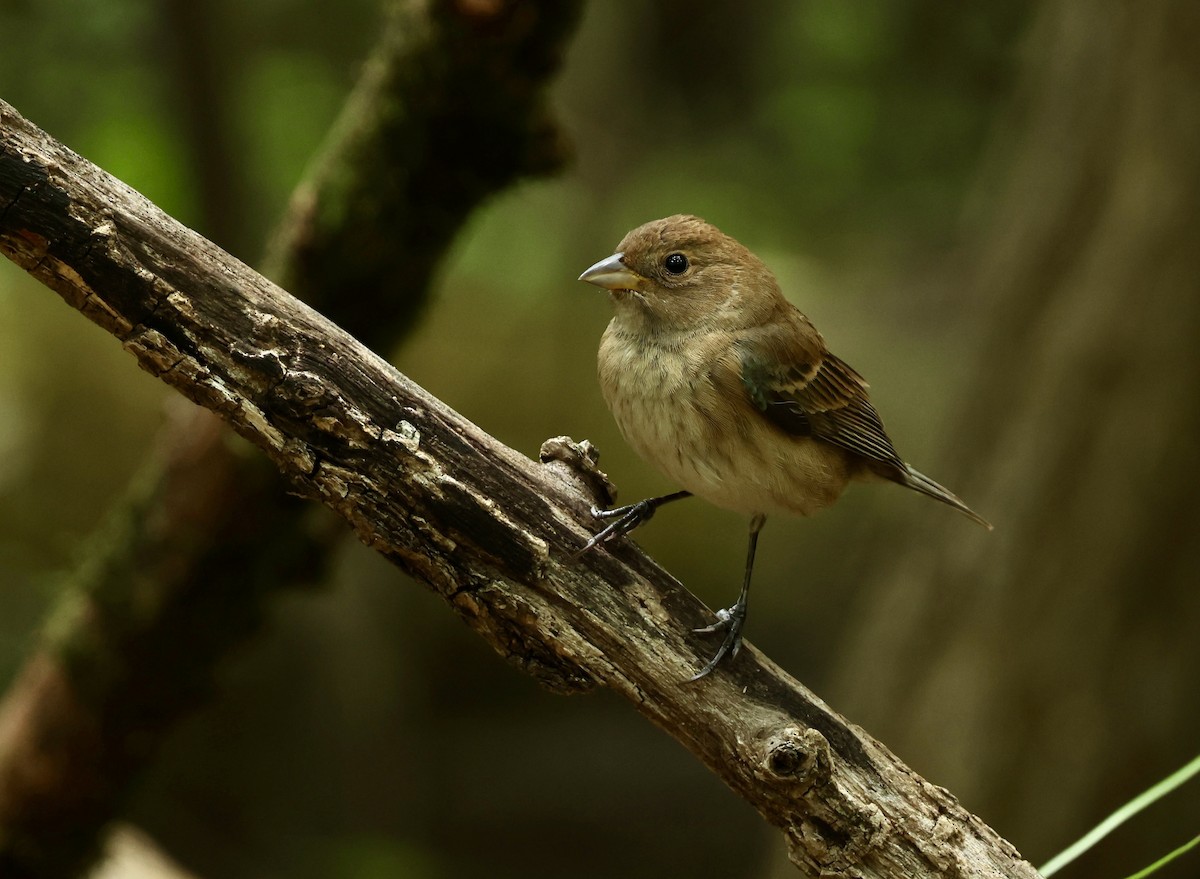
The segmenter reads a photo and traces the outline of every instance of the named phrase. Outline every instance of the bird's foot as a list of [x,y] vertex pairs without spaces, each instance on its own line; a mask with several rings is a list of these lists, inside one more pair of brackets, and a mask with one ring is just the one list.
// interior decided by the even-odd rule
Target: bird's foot
[[724,630],[725,636],[715,655],[699,672],[688,680],[695,681],[704,677],[714,670],[726,655],[731,659],[737,655],[742,643],[742,631],[746,617],[746,605],[740,602],[727,609],[718,610],[717,619],[712,625],[692,630],[697,633],[711,633]]
[[613,519],[610,523],[590,538],[587,542],[574,556],[578,558],[598,545],[628,534],[632,531],[652,518],[661,499],[650,498],[635,503],[607,510],[592,506],[590,514],[599,519]]

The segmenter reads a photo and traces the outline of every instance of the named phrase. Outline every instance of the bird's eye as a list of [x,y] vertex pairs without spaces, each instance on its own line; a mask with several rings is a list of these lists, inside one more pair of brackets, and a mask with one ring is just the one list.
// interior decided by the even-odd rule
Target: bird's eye
[[688,269],[689,263],[687,258],[683,253],[676,252],[670,254],[665,258],[664,265],[667,271],[672,274],[677,275],[681,274]]

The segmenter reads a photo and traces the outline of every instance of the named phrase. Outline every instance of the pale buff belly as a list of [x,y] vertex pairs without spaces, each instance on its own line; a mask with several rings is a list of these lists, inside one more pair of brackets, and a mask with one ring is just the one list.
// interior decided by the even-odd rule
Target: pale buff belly
[[841,449],[809,439],[789,436],[767,421],[742,393],[719,393],[703,364],[690,365],[684,357],[667,352],[633,359],[601,347],[601,389],[623,435],[636,452],[679,486],[720,507],[750,515],[781,513],[810,515],[835,502],[851,477],[852,463]]

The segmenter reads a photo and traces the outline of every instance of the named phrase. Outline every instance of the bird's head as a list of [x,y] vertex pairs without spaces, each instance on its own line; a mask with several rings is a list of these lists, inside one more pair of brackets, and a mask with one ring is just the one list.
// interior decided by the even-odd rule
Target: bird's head
[[745,322],[761,321],[761,311],[774,306],[779,292],[774,276],[752,252],[717,228],[696,216],[676,215],[647,223],[629,232],[618,246],[617,252],[587,269],[579,279],[609,290],[615,305],[617,321],[649,332],[687,332],[714,326],[733,328]]

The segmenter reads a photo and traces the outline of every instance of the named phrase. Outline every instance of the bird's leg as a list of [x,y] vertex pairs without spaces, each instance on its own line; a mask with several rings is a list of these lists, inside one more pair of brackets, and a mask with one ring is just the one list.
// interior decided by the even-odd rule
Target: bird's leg
[[695,681],[709,674],[727,654],[732,659],[739,651],[742,641],[742,631],[747,614],[748,604],[748,595],[759,532],[765,522],[765,516],[760,513],[751,518],[746,563],[742,588],[735,605],[717,612],[717,621],[709,626],[693,630],[698,633],[711,633],[725,629],[725,636],[718,650],[711,660],[696,674],[690,680]]
[[658,507],[670,502],[691,496],[690,491],[679,491],[668,495],[645,499],[635,503],[608,510],[603,510],[593,506],[591,510],[592,515],[601,519],[613,519],[613,521],[589,539],[585,546],[576,553],[576,557],[581,556],[599,544],[629,533],[652,518]]

